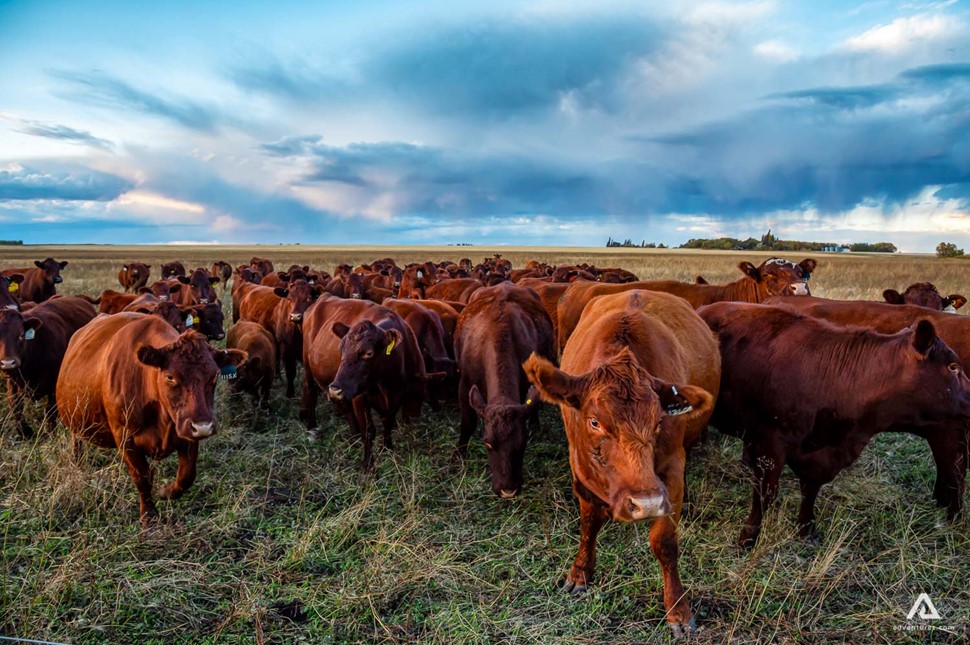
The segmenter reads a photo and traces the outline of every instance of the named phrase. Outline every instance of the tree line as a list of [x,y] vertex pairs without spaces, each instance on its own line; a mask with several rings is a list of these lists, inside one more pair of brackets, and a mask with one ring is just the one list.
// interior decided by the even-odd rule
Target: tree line
[[[710,239],[706,238],[691,239],[677,247],[684,249],[766,251],[831,251],[846,250],[854,252],[887,253],[895,253],[899,249],[893,244],[888,242],[841,244],[830,242],[818,242],[778,239],[770,230],[759,239],[752,237],[745,239],[726,237]],[[629,238],[622,242],[614,240],[610,236],[606,247],[661,248],[668,248],[662,244],[648,243],[644,240],[639,244],[633,243]]]

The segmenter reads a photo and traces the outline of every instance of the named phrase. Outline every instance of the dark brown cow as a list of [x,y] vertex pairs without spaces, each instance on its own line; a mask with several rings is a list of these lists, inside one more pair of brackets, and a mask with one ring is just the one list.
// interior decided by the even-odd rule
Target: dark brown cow
[[262,288],[260,284],[260,277],[258,273],[247,267],[240,267],[237,271],[234,277],[231,293],[233,308],[233,323],[237,322],[240,316],[239,307],[242,299],[257,287]]
[[191,309],[183,309],[171,301],[147,300],[155,297],[147,294],[141,303],[137,300],[123,310],[125,311],[149,314],[157,316],[172,326],[179,334],[190,327],[193,313]]
[[427,374],[414,334],[400,316],[392,310],[365,300],[344,299],[324,293],[306,313],[303,328],[304,366],[307,374],[304,379],[300,415],[312,437],[318,434],[316,407],[320,389],[326,391],[338,412],[346,418],[352,431],[361,435],[364,444],[363,467],[366,471],[373,466],[372,448],[375,430],[370,411],[375,408],[382,416],[384,446],[391,449],[397,414],[400,409],[406,420],[418,415],[425,397],[427,381],[444,375]]
[[888,289],[883,292],[884,299],[887,303],[900,305],[905,304],[915,305],[939,311],[953,313],[966,304],[967,299],[959,294],[952,294],[945,297],[941,296],[934,284],[927,282],[911,284],[902,294],[893,289]]
[[948,420],[966,421],[970,415],[970,381],[964,373],[956,353],[939,338],[932,322],[924,319],[892,335],[858,327],[843,327],[781,307],[738,303],[717,303],[701,309],[698,313],[719,336],[723,363],[721,392],[711,424],[723,432],[741,438],[756,480],[751,511],[738,541],[744,548],[754,543],[760,531],[764,510],[774,504],[782,468],[787,464],[800,480],[802,499],[797,522],[802,535],[817,540],[815,504],[820,488],[853,462],[874,435],[901,427],[921,427]]
[[257,323],[241,320],[230,329],[226,347],[246,351],[248,358],[238,369],[237,378],[231,382],[234,391],[248,392],[252,397],[254,403],[265,409],[269,408],[269,399],[278,364],[276,342],[272,334]]
[[130,262],[123,265],[118,274],[118,281],[127,293],[136,292],[141,288],[146,286],[148,282],[150,274],[150,269],[149,265],[139,262]]
[[180,276],[186,276],[187,274],[185,267],[180,261],[172,261],[163,264],[161,268],[161,279],[165,280],[166,279],[177,278]]
[[30,302],[41,303],[56,295],[56,285],[62,283],[61,270],[68,266],[68,261],[59,262],[49,257],[42,261],[34,261],[34,267],[28,268],[5,269],[1,272],[5,276],[20,274],[25,277],[17,290],[13,292],[19,302]]
[[590,272],[575,266],[562,265],[556,268],[552,274],[551,279],[552,283],[570,283],[578,281],[597,281],[597,276]]
[[20,310],[20,306],[18,298],[14,296],[20,291],[20,286],[24,280],[24,275],[19,273],[13,273],[5,275],[0,275],[0,309]]
[[454,338],[459,316],[464,307],[463,303],[458,303],[435,300],[415,300],[413,301],[436,313],[441,323],[445,334],[444,339],[445,347],[449,357],[454,359]]
[[738,266],[744,276],[737,281],[723,285],[695,284],[669,280],[632,282],[619,284],[610,284],[583,282],[576,283],[564,293],[558,307],[558,339],[560,350],[564,347],[577,323],[587,302],[594,297],[635,289],[642,289],[666,292],[686,299],[694,308],[720,301],[734,301],[758,303],[773,295],[810,295],[807,280],[817,265],[815,259],[806,259],[797,264],[778,258],[769,258],[756,267],[749,262],[741,262]]
[[123,313],[96,319],[74,335],[67,349],[56,390],[57,403],[63,423],[75,436],[103,448],[117,450],[128,468],[139,495],[141,524],[146,528],[159,516],[152,498],[152,476],[147,459],[161,460],[177,450],[180,464],[175,480],[158,491],[161,499],[176,499],[194,483],[199,441],[216,433],[214,393],[221,370],[240,365],[247,356],[238,350],[217,350],[209,346],[202,334],[189,330],[180,335],[158,317],[135,313]]
[[444,327],[438,314],[415,300],[388,298],[383,301],[383,305],[397,312],[404,320],[414,333],[428,373],[441,372],[445,375],[441,382],[432,384],[428,392],[428,401],[434,411],[440,410],[440,402],[446,399],[446,390],[454,386],[457,365],[455,360],[449,354],[446,344]]
[[126,310],[134,304],[136,308],[142,305],[150,306],[160,301],[170,300],[171,294],[179,292],[182,284],[174,280],[157,280],[149,287],[142,287],[138,293],[123,293],[108,289],[103,291],[98,299],[100,313],[114,314]]
[[56,422],[55,386],[68,343],[73,334],[95,317],[95,310],[89,302],[80,297],[60,297],[40,304],[23,313],[10,309],[0,309],[0,368],[6,381],[8,402],[21,433],[25,438],[32,436],[33,430],[24,418],[24,406],[27,399],[38,400],[47,397],[47,411],[44,425]]
[[192,272],[190,276],[181,276],[177,278],[180,283],[188,287],[180,290],[175,301],[181,305],[205,304],[218,301],[218,297],[212,286],[220,281],[220,277],[210,276],[205,269],[198,268]]
[[209,274],[220,278],[224,290],[229,287],[229,281],[234,272],[232,265],[224,261],[219,260],[213,263]]
[[[851,325],[867,327],[883,333],[893,333],[911,326],[921,319],[930,319],[939,335],[960,357],[964,371],[970,371],[970,317],[931,311],[915,305],[892,305],[885,303],[858,301],[837,301],[811,297],[807,298],[778,297],[769,299],[768,304],[783,305],[800,313],[827,320],[840,325]],[[970,424],[959,420],[941,422],[926,426],[901,426],[893,430],[911,433],[926,439],[932,451],[937,469],[934,497],[938,505],[947,509],[947,517],[952,520],[962,511],[968,458],[968,443],[970,439]]]
[[425,299],[431,297],[427,295],[427,290],[439,282],[437,271],[437,267],[431,262],[426,262],[422,264],[411,265],[404,270],[401,279],[398,297],[416,299]]
[[552,324],[537,295],[532,290],[504,282],[498,286],[479,289],[460,315],[455,338],[455,352],[459,365],[459,401],[461,413],[460,433],[454,457],[463,461],[466,457],[468,440],[477,428],[479,416],[484,423],[483,439],[487,450],[493,492],[506,499],[517,495],[523,483],[523,464],[528,437],[526,423],[537,431],[539,400],[528,395],[529,384],[521,365],[533,353],[554,360],[555,352]]
[[667,621],[678,636],[692,628],[692,613],[679,576],[677,527],[682,510],[687,449],[699,438],[712,412],[720,378],[720,363],[716,339],[700,318],[683,299],[662,293],[639,290],[599,298],[586,311],[564,351],[561,371],[548,361],[533,355],[524,369],[545,400],[560,405],[568,439],[574,491],[580,502],[581,534],[579,551],[563,589],[572,592],[585,590],[594,577],[597,533],[607,518],[623,521],[654,520],[650,532],[650,545],[662,568]]
[[295,396],[296,365],[302,358],[303,334],[301,328],[304,315],[319,293],[317,288],[311,288],[305,280],[297,280],[288,284],[287,288],[270,288],[261,286],[251,290],[240,302],[239,309],[240,319],[258,323],[273,335],[277,343],[278,359],[282,364],[286,374],[286,396],[291,397]]
[[467,304],[470,299],[475,292],[484,286],[482,282],[474,278],[457,278],[459,279],[444,280],[435,285],[427,290],[425,298]]

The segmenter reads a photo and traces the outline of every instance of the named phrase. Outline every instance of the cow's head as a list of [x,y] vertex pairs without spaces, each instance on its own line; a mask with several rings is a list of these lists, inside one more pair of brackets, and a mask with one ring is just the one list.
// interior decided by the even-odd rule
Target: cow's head
[[147,281],[149,275],[150,267],[144,263],[136,262],[127,263],[122,266],[122,271],[128,278],[130,282],[136,284],[142,281]]
[[139,293],[149,293],[155,296],[162,301],[166,301],[170,299],[171,294],[179,292],[181,288],[181,283],[176,280],[157,280],[148,287],[143,287],[139,289]]
[[68,261],[59,262],[49,257],[43,261],[35,261],[34,265],[43,272],[43,279],[45,283],[49,283],[55,285],[60,284],[63,280],[60,274],[62,269],[67,266]]
[[[543,400],[560,405],[565,422],[574,477],[589,491],[608,505],[614,520],[635,521],[668,515],[672,508],[662,476],[682,477],[683,461],[682,432],[681,419],[708,413],[713,405],[713,398],[707,391],[692,385],[666,383],[652,376],[641,366],[632,352],[627,348],[586,374],[575,376],[562,371],[534,353],[524,364],[525,373],[538,388]],[[680,475],[670,469],[681,469]]]
[[384,373],[399,373],[404,360],[403,333],[395,328],[384,329],[367,320],[363,320],[350,327],[341,322],[336,322],[331,326],[332,331],[340,340],[339,348],[341,356],[341,361],[336,375],[328,390],[329,397],[334,400],[350,401],[376,386]]
[[163,414],[171,420],[179,437],[189,441],[196,441],[215,434],[214,392],[221,370],[234,370],[248,357],[245,352],[238,350],[218,350],[209,346],[204,336],[193,330],[187,330],[174,343],[161,347],[142,345],[135,351],[138,361],[154,370],[159,403]]
[[29,311],[25,314],[12,309],[2,309],[0,313],[0,370],[7,372],[19,370],[22,365],[23,358],[27,343],[44,341],[34,341],[36,331],[42,327],[41,319],[30,317]]
[[903,347],[901,354],[904,363],[895,371],[895,378],[903,385],[900,391],[906,393],[899,401],[905,413],[914,416],[908,422],[916,425],[949,419],[970,417],[970,383],[959,357],[938,335],[931,321],[922,319],[899,334]]
[[19,292],[21,283],[25,280],[25,276],[19,272],[4,276],[0,276],[0,309],[19,310],[19,302],[16,296]]
[[934,284],[926,282],[912,284],[901,294],[893,289],[888,289],[883,292],[884,300],[891,304],[908,304],[920,306],[939,311],[953,313],[966,304],[967,299],[958,293],[943,297],[938,291]]
[[356,299],[362,299],[365,297],[364,292],[365,288],[363,275],[359,273],[354,272],[349,274],[345,274],[346,282],[345,294],[347,298]]
[[808,283],[811,273],[815,270],[817,263],[814,259],[808,258],[797,264],[793,262],[779,258],[771,258],[756,267],[751,262],[742,262],[738,265],[741,272],[756,282],[763,297],[786,295],[811,295]]
[[205,304],[217,301],[217,295],[212,286],[220,281],[220,278],[215,276],[209,276],[205,270],[197,269],[189,276],[179,276],[178,281],[183,284],[188,286],[191,291],[192,301],[199,304]]
[[173,278],[186,275],[185,269],[181,262],[177,261],[172,261],[162,265],[161,274],[162,279]]
[[224,326],[224,313],[220,304],[213,302],[195,305],[183,309],[185,325],[206,336],[207,340],[220,340],[225,337]]
[[523,484],[523,463],[528,436],[527,421],[535,406],[539,404],[538,391],[531,389],[524,404],[491,404],[487,403],[478,387],[473,384],[468,395],[470,405],[484,422],[483,440],[485,444],[491,473],[491,483],[493,492],[503,498],[511,498],[518,494]]
[[278,287],[274,289],[275,295],[286,300],[288,309],[288,320],[292,323],[298,325],[302,324],[304,315],[307,310],[320,294],[320,289],[315,286],[310,286],[306,280],[298,279],[288,283],[286,288]]
[[161,301],[152,306],[147,305],[143,307],[139,307],[136,311],[140,313],[155,315],[161,318],[180,333],[187,329],[186,320],[186,312],[181,309],[173,301]]

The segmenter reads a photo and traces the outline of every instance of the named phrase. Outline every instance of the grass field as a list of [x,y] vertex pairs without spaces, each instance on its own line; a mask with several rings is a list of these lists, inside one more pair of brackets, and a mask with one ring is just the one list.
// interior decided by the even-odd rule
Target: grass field
[[[0,433],[0,634],[49,641],[83,643],[496,642],[650,643],[667,641],[659,572],[643,526],[608,524],[599,541],[597,578],[589,592],[577,599],[557,591],[578,546],[578,506],[572,496],[565,440],[557,409],[545,407],[542,434],[528,447],[525,488],[516,500],[500,500],[489,491],[484,447],[473,442],[466,470],[453,471],[448,460],[457,435],[457,404],[399,428],[395,453],[379,452],[373,476],[359,474],[360,447],[353,443],[345,424],[321,404],[322,441],[310,444],[297,417],[297,404],[275,391],[271,413],[254,420],[247,400],[232,398],[221,383],[217,392],[220,433],[202,444],[198,481],[183,499],[158,503],[164,525],[142,536],[134,487],[116,454],[91,449],[75,464],[64,428],[23,442],[7,418]],[[759,543],[749,555],[733,547],[750,502],[750,482],[740,462],[740,442],[712,431],[710,441],[694,453],[687,472],[692,503],[681,526],[681,572],[698,624],[697,642],[966,642],[970,635],[970,533],[967,518],[949,525],[930,499],[934,472],[929,451],[919,439],[899,434],[878,436],[856,463],[822,491],[818,506],[821,547],[808,546],[796,537],[797,486],[789,472],[783,479],[780,513],[768,517]],[[21,266],[50,255],[69,262],[60,293],[96,293],[115,287],[119,264],[136,259],[158,265],[169,258],[207,267],[215,258],[244,263],[253,255],[327,268],[391,255],[399,261],[468,257],[476,260],[493,250],[482,248],[289,247],[0,247],[0,267]],[[820,266],[810,282],[814,294],[828,297],[878,299],[883,289],[929,279],[944,293],[967,293],[968,264],[920,256],[899,257],[815,254]],[[589,249],[515,249],[497,249],[518,267],[529,258],[623,266],[646,278],[734,280],[738,261],[761,258],[758,254]],[[905,632],[906,614],[921,591],[930,594],[948,631]],[[175,457],[157,466],[156,486],[175,475]]]

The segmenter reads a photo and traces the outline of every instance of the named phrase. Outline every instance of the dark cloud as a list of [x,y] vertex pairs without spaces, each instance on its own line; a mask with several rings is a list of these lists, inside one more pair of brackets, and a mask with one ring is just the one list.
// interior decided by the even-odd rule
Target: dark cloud
[[209,133],[215,132],[224,120],[219,110],[190,99],[178,97],[166,98],[137,88],[120,79],[98,71],[86,72],[54,70],[48,72],[54,77],[67,83],[70,88],[68,92],[69,97],[97,106],[123,110],[133,110],[169,120],[192,130]]
[[14,127],[15,131],[34,136],[74,143],[87,145],[109,151],[114,149],[114,144],[107,140],[99,138],[86,131],[80,131],[65,125],[55,124],[48,124],[32,121],[19,120],[19,127]]
[[765,98],[772,99],[784,99],[803,100],[842,109],[848,109],[867,108],[900,96],[900,88],[892,85],[876,85],[874,86],[838,87],[814,88],[771,94]]
[[121,177],[82,167],[65,167],[59,163],[51,167],[42,169],[20,165],[14,165],[0,171],[0,200],[39,200],[110,201],[131,189],[134,185]]

